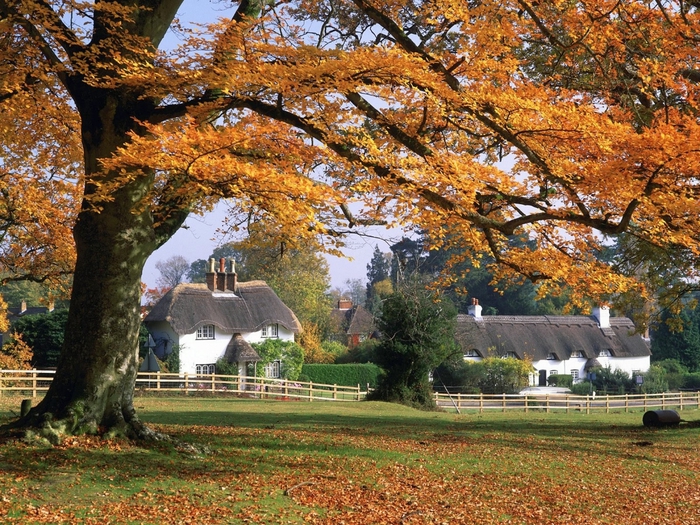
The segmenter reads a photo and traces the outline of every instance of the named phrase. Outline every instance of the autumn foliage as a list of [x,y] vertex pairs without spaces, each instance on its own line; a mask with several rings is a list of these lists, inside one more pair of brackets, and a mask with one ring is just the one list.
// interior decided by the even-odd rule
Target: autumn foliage
[[[80,424],[90,429],[115,423],[140,432],[131,400],[135,374],[141,272],[148,256],[175,233],[189,213],[207,211],[223,198],[234,204],[229,226],[242,229],[260,223],[286,246],[322,239],[323,250],[342,248],[344,236],[369,224],[411,225],[429,232],[431,241],[479,264],[485,251],[493,256],[497,282],[524,276],[539,283],[540,294],[556,293],[567,286],[574,306],[632,298],[643,303],[666,285],[644,255],[633,265],[631,255],[666,252],[686,283],[695,281],[700,232],[697,167],[700,163],[698,105],[700,12],[696,2],[623,0],[566,1],[488,0],[299,0],[274,4],[245,0],[228,17],[202,27],[177,18],[182,0],[92,2],[0,0],[0,105],[1,119],[0,216],[2,270],[48,280],[76,262],[63,358],[46,401],[31,416],[44,412],[70,423],[75,403],[89,403]],[[626,232],[638,247],[609,260],[600,259],[602,246]],[[525,245],[510,242],[514,233],[531,241]],[[653,306],[664,306],[678,299],[669,295]],[[94,391],[112,399],[91,399]]]

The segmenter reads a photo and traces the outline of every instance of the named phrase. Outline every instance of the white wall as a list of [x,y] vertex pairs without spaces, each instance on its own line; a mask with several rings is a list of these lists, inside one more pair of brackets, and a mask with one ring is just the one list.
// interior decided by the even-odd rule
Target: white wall
[[[213,364],[225,354],[225,350],[233,335],[232,333],[223,332],[217,328],[215,330],[215,339],[196,339],[196,333],[187,334],[180,336],[180,373],[196,374],[196,364]],[[262,330],[257,332],[240,334],[249,343],[258,343],[263,342],[267,339],[262,337]],[[294,341],[294,333],[286,329],[280,325],[278,328],[278,339],[285,341]]]

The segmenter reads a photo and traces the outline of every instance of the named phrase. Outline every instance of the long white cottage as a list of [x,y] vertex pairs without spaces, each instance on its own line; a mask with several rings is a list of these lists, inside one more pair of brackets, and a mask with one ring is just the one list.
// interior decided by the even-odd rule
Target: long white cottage
[[[264,281],[238,282],[233,260],[220,260],[217,272],[215,259],[210,259],[205,284],[182,283],[170,290],[153,308],[143,321],[156,344],[155,354],[162,359],[172,352],[174,347],[178,347],[180,356],[180,372],[191,374],[212,374],[216,372],[215,363],[224,356],[229,363],[238,363],[239,375],[249,375],[248,368],[261,359],[250,344],[274,338],[292,342],[302,327],[295,315]],[[267,374],[270,378],[276,376],[273,363]]]
[[608,307],[595,308],[592,316],[483,316],[477,299],[469,308],[469,315],[459,315],[457,319],[457,339],[463,351],[465,360],[480,360],[486,357],[511,357],[531,360],[536,371],[531,378],[532,386],[546,386],[548,377],[552,374],[572,374],[575,383],[584,380],[591,368],[598,366],[621,370],[633,376],[649,369],[651,352],[648,342],[636,331],[633,323],[628,317],[610,317]]

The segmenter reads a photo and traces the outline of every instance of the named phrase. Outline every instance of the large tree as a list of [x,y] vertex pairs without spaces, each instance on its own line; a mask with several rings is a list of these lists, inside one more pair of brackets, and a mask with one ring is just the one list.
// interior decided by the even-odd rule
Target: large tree
[[[72,225],[76,254],[73,290],[64,346],[55,379],[45,399],[19,424],[41,426],[47,435],[105,428],[148,437],[133,408],[141,271],[146,258],[178,229],[189,212],[208,210],[218,198],[230,198],[236,205],[229,227],[242,229],[262,219],[278,226],[270,229],[286,245],[326,234],[326,249],[335,250],[348,229],[387,220],[428,230],[435,243],[461,244],[477,261],[484,250],[492,254],[497,279],[516,271],[539,283],[541,293],[571,286],[571,300],[583,305],[590,298],[614,301],[617,294],[631,290],[643,296],[645,287],[620,267],[597,258],[603,237],[628,232],[652,245],[700,252],[697,177],[699,149],[697,44],[700,18],[695,2],[616,0],[529,2],[525,0],[433,1],[303,0],[274,4],[244,0],[231,18],[194,34],[175,19],[181,0],[54,1],[0,0],[0,109],[3,113],[3,184],[17,177],[38,194],[65,230]],[[52,257],[23,258],[7,264],[36,264],[37,274],[53,275]],[[170,27],[182,32],[181,46],[166,52],[158,48]],[[37,234],[35,252],[49,253],[56,238]],[[11,205],[9,219],[29,224],[34,217]],[[511,246],[512,234],[528,235],[528,246]]]

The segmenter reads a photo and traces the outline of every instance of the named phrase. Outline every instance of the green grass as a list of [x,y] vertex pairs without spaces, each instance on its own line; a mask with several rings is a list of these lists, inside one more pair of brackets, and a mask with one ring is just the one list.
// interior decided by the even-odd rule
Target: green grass
[[[135,399],[140,416],[153,426],[186,442],[206,445],[212,452],[205,456],[187,455],[164,443],[146,448],[123,441],[106,441],[86,437],[68,440],[59,448],[15,442],[0,444],[0,523],[476,523],[546,524],[551,523],[700,523],[700,455],[697,424],[689,423],[670,429],[646,429],[641,425],[642,413],[585,414],[581,413],[471,413],[421,412],[400,406],[380,403],[322,403],[190,398],[142,398]],[[0,398],[0,422],[6,421],[19,406],[19,399]],[[683,411],[683,419],[700,422],[700,411]]]

